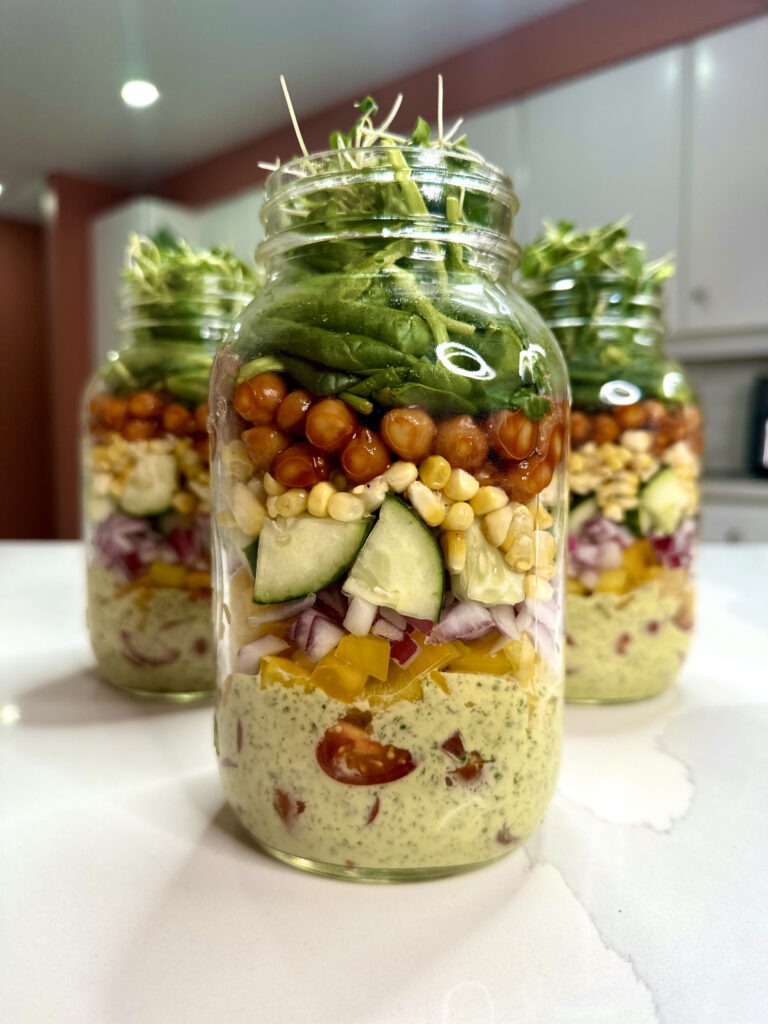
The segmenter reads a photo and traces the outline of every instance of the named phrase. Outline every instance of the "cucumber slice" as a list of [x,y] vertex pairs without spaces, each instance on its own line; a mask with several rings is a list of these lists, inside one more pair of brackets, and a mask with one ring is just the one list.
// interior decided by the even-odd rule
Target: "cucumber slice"
[[600,511],[596,498],[588,498],[583,500],[574,508],[570,510],[568,518],[568,534],[573,535],[578,534],[585,523],[592,518],[600,515]]
[[474,601],[487,605],[514,605],[525,599],[523,575],[516,572],[508,566],[501,551],[485,539],[480,522],[476,518],[465,532],[467,548],[464,569],[451,577],[451,588],[455,596],[463,601]]
[[440,549],[429,529],[404,501],[392,495],[387,495],[380,509],[377,522],[356,559],[342,587],[349,596],[362,598],[376,605],[391,608],[403,615],[437,622],[442,607],[445,572]]
[[256,603],[269,604],[292,600],[320,590],[331,585],[341,578],[354,560],[364,542],[372,523],[371,518],[349,523],[303,515],[289,518],[281,517],[266,520],[259,536],[256,557],[253,599]]
[[652,527],[667,535],[674,533],[684,517],[690,496],[670,466],[656,473],[641,491],[639,499],[639,511],[641,517],[646,517]]
[[178,485],[178,471],[176,459],[173,454],[146,452],[140,456],[127,475],[118,502],[120,507],[125,513],[135,516],[149,516],[161,514],[168,510]]

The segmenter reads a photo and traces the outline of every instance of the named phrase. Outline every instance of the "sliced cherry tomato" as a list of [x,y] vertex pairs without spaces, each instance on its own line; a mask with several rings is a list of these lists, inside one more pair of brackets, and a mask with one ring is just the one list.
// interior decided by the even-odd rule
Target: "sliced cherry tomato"
[[273,795],[273,806],[276,812],[289,830],[293,827],[297,819],[304,811],[306,807],[304,802],[295,798],[281,789],[275,788]]
[[460,731],[456,731],[441,745],[441,749],[451,757],[460,762],[458,767],[448,772],[446,776],[446,785],[450,787],[456,783],[469,784],[480,778],[484,764],[489,762],[476,750],[467,752]]
[[415,769],[416,765],[409,751],[390,744],[383,744],[371,738],[361,726],[345,719],[341,720],[326,730],[316,749],[316,756],[321,769],[335,781],[351,785],[376,785],[395,781],[407,775]]

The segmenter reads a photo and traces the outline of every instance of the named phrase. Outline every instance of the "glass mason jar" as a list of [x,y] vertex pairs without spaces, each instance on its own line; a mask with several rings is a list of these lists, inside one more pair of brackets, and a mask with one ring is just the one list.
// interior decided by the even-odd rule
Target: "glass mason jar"
[[694,605],[693,564],[699,506],[701,416],[681,367],[665,355],[662,289],[657,281],[637,283],[616,272],[585,273],[576,261],[527,284],[524,290],[558,339],[569,367],[572,389],[569,540],[566,609],[566,700],[577,702],[621,702],[650,697],[668,688],[678,675],[691,640]]
[[122,348],[110,354],[85,393],[83,454],[83,504],[87,567],[87,619],[91,642],[101,676],[112,684],[139,695],[184,701],[210,696],[215,686],[210,574],[209,462],[207,391],[214,351],[230,324],[254,294],[250,273],[229,255],[194,253],[186,248],[187,264],[149,239],[133,238],[122,301]]
[[262,216],[267,236],[258,253],[268,267],[266,289],[239,318],[216,356],[211,387],[216,618],[219,627],[216,745],[225,794],[260,847],[283,861],[317,873],[379,881],[440,876],[477,866],[510,852],[539,825],[554,788],[561,747],[561,533],[564,521],[567,384],[563,360],[540,318],[510,285],[517,252],[510,232],[517,205],[509,178],[475,157],[415,146],[325,152],[291,162],[269,176]]

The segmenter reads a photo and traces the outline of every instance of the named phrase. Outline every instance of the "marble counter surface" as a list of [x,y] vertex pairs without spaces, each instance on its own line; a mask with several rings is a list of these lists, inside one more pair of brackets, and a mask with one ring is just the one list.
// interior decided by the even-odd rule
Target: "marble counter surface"
[[525,848],[473,874],[425,884],[377,887],[309,877],[262,857],[247,844],[221,797],[211,740],[211,706],[167,708],[129,699],[95,679],[83,621],[82,551],[78,544],[0,544],[0,1004],[7,1024],[447,1024],[706,1024],[765,1024],[768,1011],[768,545],[705,545],[700,563],[699,618],[694,644],[678,686],[654,701],[608,708],[571,707],[566,710],[564,759],[558,790],[544,825]]

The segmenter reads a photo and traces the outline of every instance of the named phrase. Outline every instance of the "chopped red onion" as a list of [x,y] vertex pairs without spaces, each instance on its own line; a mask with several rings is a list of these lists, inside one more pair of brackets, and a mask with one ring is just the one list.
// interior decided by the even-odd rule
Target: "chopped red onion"
[[262,656],[277,654],[288,647],[287,643],[281,638],[269,634],[239,648],[237,655],[237,670],[248,675],[257,675],[259,668]]
[[383,617],[379,617],[374,623],[371,629],[371,634],[382,637],[391,641],[399,641],[406,635],[404,630],[399,629],[392,623]]
[[336,647],[345,634],[344,630],[319,613],[315,613],[314,617],[311,623],[306,645],[306,653],[310,661],[317,662]]
[[283,621],[299,614],[306,609],[312,607],[315,602],[315,595],[311,594],[305,597],[272,605],[261,606],[256,613],[247,617],[248,626],[255,628],[266,623],[272,622]]
[[496,625],[488,607],[474,601],[457,601],[441,618],[439,624],[432,629],[426,643],[431,644],[445,643],[457,639],[475,639],[485,635]]
[[344,628],[354,635],[361,637],[369,634],[376,618],[378,607],[361,597],[355,596],[350,600],[346,616],[343,621]]
[[420,647],[410,634],[406,633],[401,640],[392,644],[390,650],[390,656],[402,667],[406,667],[415,656],[420,651]]
[[180,650],[173,648],[167,648],[162,653],[149,654],[140,650],[132,633],[126,630],[121,630],[120,634],[124,657],[138,667],[158,667],[173,663],[180,657]]

